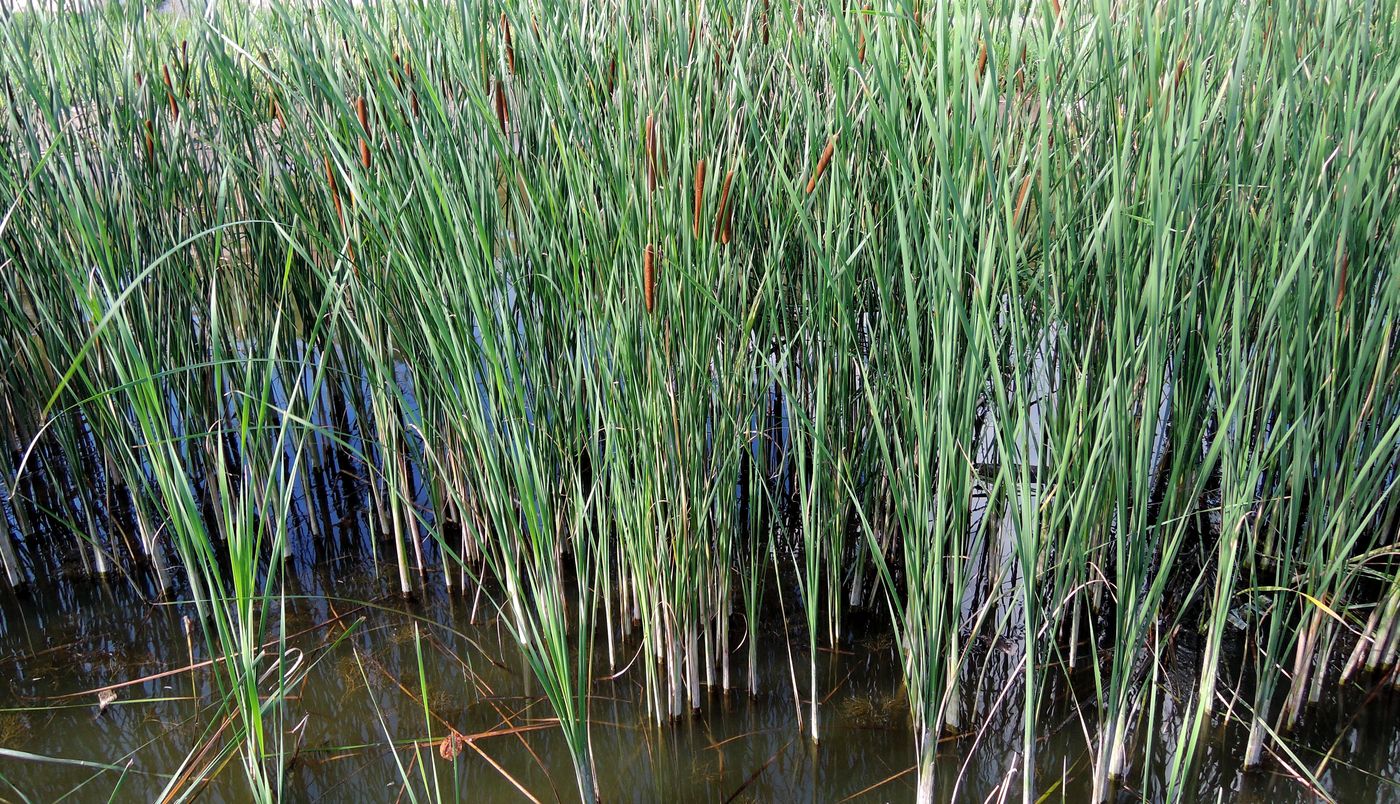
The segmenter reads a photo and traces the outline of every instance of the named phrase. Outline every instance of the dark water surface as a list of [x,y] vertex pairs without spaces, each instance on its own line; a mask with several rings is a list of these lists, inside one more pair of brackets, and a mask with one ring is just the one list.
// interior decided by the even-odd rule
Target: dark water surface
[[[285,625],[291,662],[310,663],[309,677],[294,691],[281,720],[288,750],[283,798],[290,801],[523,801],[518,785],[542,802],[576,800],[571,764],[546,702],[487,601],[442,591],[441,579],[429,579],[422,598],[408,602],[394,594],[393,572],[352,556],[316,565],[288,562]],[[193,607],[156,602],[123,580],[39,585],[20,593],[0,592],[0,744],[0,801],[143,801],[157,798],[189,754],[208,744],[221,719],[210,668],[189,666],[209,658],[198,628],[187,641],[184,620]],[[821,652],[822,740],[815,748],[800,732],[792,677],[806,696],[806,635],[793,631],[790,652],[779,620],[759,629],[761,694],[709,691],[701,711],[657,725],[646,710],[639,663],[612,681],[601,636],[595,660],[591,734],[604,802],[716,801],[815,802],[913,800],[913,743],[893,640],[880,624],[856,627],[844,653]],[[1338,802],[1400,801],[1400,693],[1371,677],[1313,707],[1288,745],[1313,769],[1336,743],[1321,779]],[[969,704],[980,712],[967,728],[982,731],[945,742],[938,779],[941,799],[963,801],[1019,800],[1020,693],[994,677],[1017,678],[1015,651],[992,645],[989,680]],[[1036,785],[1048,801],[1086,801],[1090,779],[1085,733],[1094,717],[1074,704],[1092,699],[1092,675],[1048,687],[1039,730]],[[1306,787],[1279,769],[1243,773],[1244,729],[1219,723],[1209,730],[1192,773],[1193,801],[1315,801]],[[1195,654],[1185,646],[1176,651],[1176,669],[1160,678],[1158,704],[1169,729],[1154,737],[1150,758],[1144,740],[1120,800],[1164,800],[1168,753],[1181,715],[1170,690],[1194,670]],[[247,785],[236,755],[199,795],[205,801],[247,801]],[[465,735],[480,735],[452,761],[439,751],[448,724]],[[119,766],[122,771],[28,759],[16,752]],[[634,635],[618,650],[617,671],[632,661],[640,643]],[[97,688],[133,681],[112,691],[118,696],[100,712]],[[745,677],[746,644],[733,657],[734,678]]]

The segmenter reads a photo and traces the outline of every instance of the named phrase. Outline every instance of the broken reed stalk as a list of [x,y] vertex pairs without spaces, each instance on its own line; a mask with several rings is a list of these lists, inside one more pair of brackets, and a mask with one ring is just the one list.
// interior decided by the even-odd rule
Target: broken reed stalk
[[835,135],[831,135],[820,157],[817,165],[806,187],[806,193],[811,194],[815,189],[818,182],[826,170],[833,155],[834,151]]
[[367,170],[371,167],[371,158],[368,140],[370,133],[365,96],[359,96],[356,101],[355,107],[358,120],[362,132],[359,141],[359,149],[362,167]]
[[727,172],[723,182],[716,221],[715,239],[722,244],[729,244],[731,237],[729,207],[728,203],[730,187],[734,171],[731,167]]
[[647,312],[651,314],[654,308],[654,297],[655,279],[654,268],[655,250],[652,244],[648,243],[644,249],[643,270],[644,300]]
[[700,238],[700,223],[706,171],[706,163],[704,159],[700,159],[697,163],[695,178],[693,213],[693,231],[696,238]]

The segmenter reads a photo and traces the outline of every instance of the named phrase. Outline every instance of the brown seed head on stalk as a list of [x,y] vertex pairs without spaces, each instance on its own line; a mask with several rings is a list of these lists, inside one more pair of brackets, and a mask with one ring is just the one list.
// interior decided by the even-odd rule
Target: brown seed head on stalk
[[500,127],[503,134],[507,133],[507,127],[509,119],[509,114],[506,100],[504,83],[497,79],[493,79],[496,111]]
[[1050,0],[1051,5],[1053,14],[1056,18],[1060,15],[1061,11],[1061,5],[1059,0]]
[[807,194],[814,192],[818,182],[826,170],[831,159],[834,153],[834,144],[836,140],[836,136],[832,135],[829,139],[820,157],[815,170],[809,179],[806,189]]
[[173,92],[173,87],[167,66],[162,64],[161,68],[163,81],[167,91],[167,97],[173,121],[178,120],[179,112]]
[[985,68],[988,56],[987,48],[985,41],[981,41],[979,51],[975,73],[976,82],[980,85]]
[[361,96],[356,99],[355,106],[358,120],[362,133],[359,139],[359,148],[362,166],[366,171],[370,168],[371,158],[368,140],[370,133],[365,96]]
[[504,41],[506,61],[509,72],[513,75],[515,74],[515,62],[512,33],[510,24],[505,13],[502,13],[500,20]]
[[693,213],[693,231],[696,238],[700,238],[700,223],[706,167],[705,159],[700,159],[697,163],[695,178]]
[[727,244],[731,241],[729,201],[730,187],[734,171],[731,167],[727,172],[723,182],[716,220],[715,239],[722,244]]
[[643,269],[644,299],[647,312],[651,314],[654,308],[654,297],[655,277],[654,268],[655,250],[652,244],[648,243],[644,249]]
[[343,226],[344,222],[342,206],[332,165],[328,155],[323,155],[323,163],[326,177],[338,222]]
[[149,162],[154,162],[154,140],[152,122],[148,117],[144,121],[144,139],[147,158]]

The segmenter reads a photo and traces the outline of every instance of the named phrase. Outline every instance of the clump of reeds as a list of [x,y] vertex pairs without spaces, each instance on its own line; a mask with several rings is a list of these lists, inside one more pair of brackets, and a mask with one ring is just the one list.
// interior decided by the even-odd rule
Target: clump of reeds
[[[237,760],[255,793],[276,794],[284,685],[248,689],[277,660],[257,657],[278,604],[280,561],[333,541],[341,522],[367,523],[371,556],[407,595],[445,579],[504,624],[542,687],[585,800],[599,796],[589,738],[595,655],[636,684],[657,722],[705,704],[704,687],[781,694],[812,741],[830,690],[816,658],[841,645],[852,611],[875,608],[891,624],[917,758],[916,796],[934,799],[945,735],[1010,722],[1005,775],[1037,799],[1047,701],[1062,675],[1091,672],[1096,683],[1078,699],[1090,797],[1104,799],[1160,770],[1167,799],[1190,798],[1192,765],[1215,718],[1241,721],[1247,763],[1284,762],[1298,779],[1314,773],[1281,746],[1333,684],[1393,672],[1400,653],[1400,568],[1391,543],[1400,509],[1400,386],[1395,350],[1400,43],[1383,5],[1328,0],[1307,16],[1274,3],[1244,13],[1226,0],[1163,5],[1143,17],[1051,0],[1025,19],[981,0],[934,17],[762,2],[745,21],[706,0],[669,28],[610,5],[584,16],[529,2],[508,12],[468,0],[465,14],[432,5],[362,14],[341,1],[298,15],[218,8],[198,28],[100,15],[15,16],[0,45],[9,114],[0,133],[0,302],[0,398],[0,558],[13,585],[47,572],[48,554],[71,552],[85,573],[152,577],[156,590],[189,598],[218,665],[232,735],[195,776]],[[1199,673],[1176,689],[1154,682],[1173,649],[1172,628],[1200,632]],[[695,165],[693,193],[665,191],[668,159]],[[756,627],[773,594],[801,637]],[[351,272],[306,244],[351,241]],[[468,746],[436,732],[418,748],[456,757]],[[756,656],[788,652],[786,671],[766,676]],[[869,702],[852,720],[875,722],[889,707]],[[46,494],[71,508],[58,518],[38,503]]]

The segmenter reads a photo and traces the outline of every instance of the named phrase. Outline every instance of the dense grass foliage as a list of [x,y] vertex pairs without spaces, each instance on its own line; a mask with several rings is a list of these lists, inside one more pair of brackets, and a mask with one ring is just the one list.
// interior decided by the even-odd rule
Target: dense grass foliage
[[[1212,718],[1248,722],[1247,760],[1308,768],[1282,741],[1327,685],[1394,668],[1400,647],[1400,366],[1395,319],[1400,302],[1400,3],[1093,0],[844,3],[785,0],[464,1],[160,15],[127,10],[9,16],[0,27],[0,394],[1,559],[11,584],[24,584],[69,554],[89,573],[128,573],[199,601],[231,712],[216,755],[196,755],[170,792],[238,757],[257,798],[280,794],[281,684],[268,694],[264,643],[277,610],[278,558],[294,543],[331,538],[338,518],[369,511],[405,595],[430,582],[488,596],[522,647],[567,736],[583,800],[597,796],[588,732],[590,678],[624,669],[643,678],[657,719],[700,705],[702,687],[790,686],[811,741],[821,737],[816,651],[840,644],[846,616],[867,607],[887,612],[896,630],[919,755],[919,798],[934,798],[933,759],[945,732],[973,732],[993,709],[1022,712],[1022,751],[1006,763],[1028,801],[1050,782],[1036,777],[1037,716],[1052,680],[1089,673],[1093,694],[1083,713],[1096,795],[1106,797],[1162,739],[1179,781]],[[792,678],[757,678],[758,611],[774,587],[805,628]],[[1187,725],[1162,736],[1161,667],[1181,641],[1200,651],[1199,683],[1171,700]],[[1011,661],[1018,686],[984,690],[985,663]],[[356,500],[315,479],[329,470],[360,475]],[[1245,644],[1243,667],[1223,677],[1226,645]],[[602,639],[614,668],[591,667],[589,646]]]

